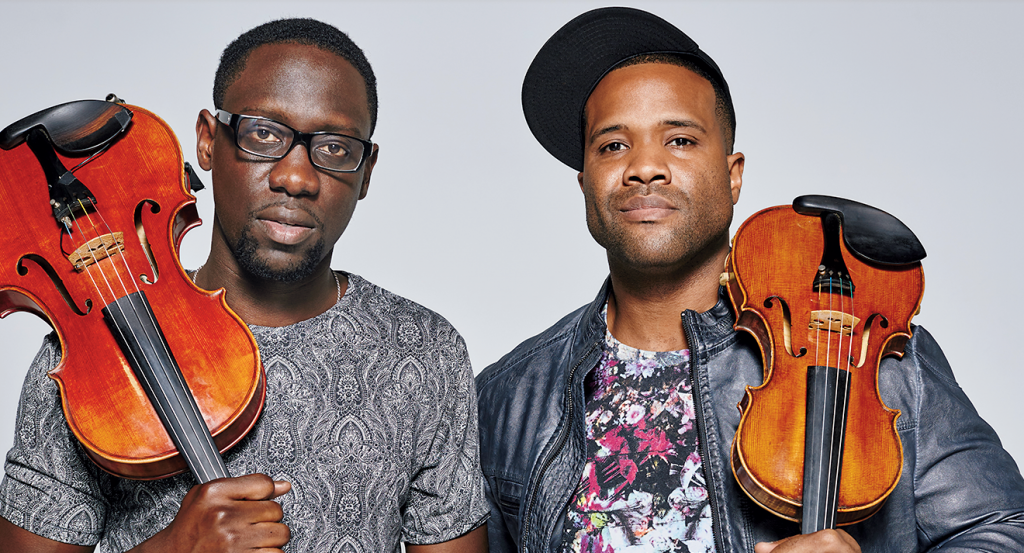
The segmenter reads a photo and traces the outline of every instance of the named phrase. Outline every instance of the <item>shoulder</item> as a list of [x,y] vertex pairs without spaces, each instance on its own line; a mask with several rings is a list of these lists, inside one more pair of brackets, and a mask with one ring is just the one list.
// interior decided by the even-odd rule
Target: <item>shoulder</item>
[[901,357],[894,356],[883,360],[881,367],[883,373],[896,371],[901,379],[912,381],[919,381],[926,372],[929,378],[939,378],[955,385],[955,378],[952,370],[941,348],[935,338],[923,326],[911,325],[912,336],[906,343]]
[[970,401],[957,382],[952,369],[936,339],[924,327],[913,325],[912,336],[905,345],[902,357],[889,357],[880,362],[878,387],[887,406],[899,409],[904,413],[900,421],[901,427],[916,426],[921,412],[933,404],[945,404],[950,407],[949,402],[972,409]]
[[356,312],[378,318],[381,322],[399,324],[412,322],[428,326],[433,329],[457,332],[448,320],[438,313],[418,303],[370,282],[358,275],[348,272],[349,287],[344,298],[350,300],[350,305]]
[[922,370],[928,371],[939,377],[955,382],[953,371],[941,348],[935,338],[922,326],[913,326],[913,335],[906,345],[904,356],[911,356],[914,363],[918,364]]
[[441,356],[438,360],[453,365],[469,365],[469,358],[464,339],[449,321],[437,312],[409,299],[374,284],[356,274],[348,274],[349,288],[337,310],[338,326],[361,336],[359,343],[371,338],[376,343],[374,347],[388,350],[401,357]]
[[[63,416],[54,416],[61,412],[61,401],[59,388],[56,381],[50,377],[51,371],[57,367],[61,359],[61,346],[56,334],[51,332],[45,336],[40,348],[25,375],[18,407],[18,425],[24,428],[20,432],[26,432],[26,425],[35,429],[50,424],[50,419],[56,420],[59,424],[65,426]],[[52,429],[46,428],[40,435],[47,435]]]
[[24,389],[45,389],[47,395],[56,392],[56,383],[49,377],[49,373],[58,366],[61,360],[62,350],[61,345],[56,333],[51,331],[43,339],[42,343],[33,360],[26,374]]

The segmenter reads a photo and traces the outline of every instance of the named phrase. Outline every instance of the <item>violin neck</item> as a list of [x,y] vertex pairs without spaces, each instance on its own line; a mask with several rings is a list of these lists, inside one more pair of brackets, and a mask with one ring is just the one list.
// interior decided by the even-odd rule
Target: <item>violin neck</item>
[[838,510],[838,495],[840,484],[849,391],[850,372],[832,367],[810,366],[808,370],[804,469],[803,480],[802,517],[801,533],[807,534],[826,529],[835,529]]
[[140,291],[124,296],[108,304],[102,311],[106,322],[172,440],[198,482],[202,484],[214,479],[229,476],[226,467],[196,402],[168,345],[144,292]]

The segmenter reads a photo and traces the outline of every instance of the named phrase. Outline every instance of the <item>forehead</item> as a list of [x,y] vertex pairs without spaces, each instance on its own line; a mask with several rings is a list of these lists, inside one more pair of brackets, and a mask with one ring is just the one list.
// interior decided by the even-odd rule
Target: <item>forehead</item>
[[587,134],[592,129],[612,125],[629,125],[631,119],[652,117],[662,121],[665,116],[676,120],[681,117],[694,120],[710,131],[719,127],[715,115],[716,99],[713,87],[709,81],[685,67],[662,63],[644,63],[619,68],[612,71],[600,81],[586,102]]
[[291,43],[278,43],[259,46],[250,53],[237,79],[227,88],[224,98],[224,109],[231,112],[272,117],[305,132],[321,130],[360,130],[359,135],[365,138],[369,131],[370,118],[365,81],[356,69],[343,57],[311,45]]

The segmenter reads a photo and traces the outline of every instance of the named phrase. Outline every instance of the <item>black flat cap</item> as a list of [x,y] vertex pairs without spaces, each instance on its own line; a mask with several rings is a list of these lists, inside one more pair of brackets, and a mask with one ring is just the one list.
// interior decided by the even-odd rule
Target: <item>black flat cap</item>
[[540,50],[526,73],[522,93],[522,104],[528,125],[542,146],[563,163],[578,171],[583,169],[582,113],[587,99],[600,80],[615,66],[637,55],[667,53],[693,59],[719,85],[731,110],[731,100],[726,82],[715,62],[689,37],[670,23],[646,11],[621,7],[594,9],[573,19],[556,32]]

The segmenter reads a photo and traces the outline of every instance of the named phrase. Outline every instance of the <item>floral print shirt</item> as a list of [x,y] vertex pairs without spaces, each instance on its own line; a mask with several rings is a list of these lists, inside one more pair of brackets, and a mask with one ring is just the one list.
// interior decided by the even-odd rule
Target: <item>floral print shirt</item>
[[689,351],[648,352],[622,344],[606,331],[603,355],[597,366],[585,378],[587,447],[587,463],[568,512],[563,535],[563,552],[582,553],[663,552],[714,553],[710,508],[701,461],[691,387]]

